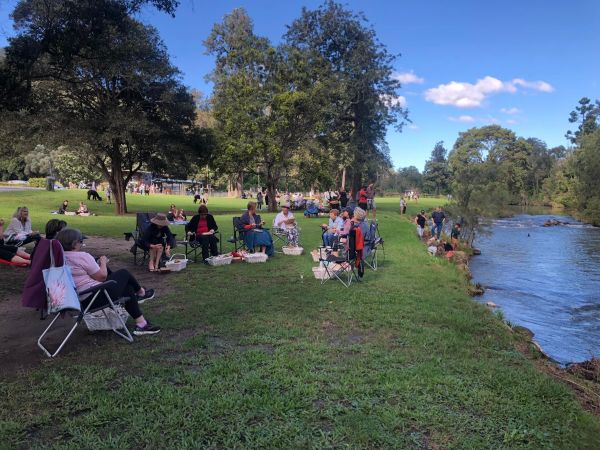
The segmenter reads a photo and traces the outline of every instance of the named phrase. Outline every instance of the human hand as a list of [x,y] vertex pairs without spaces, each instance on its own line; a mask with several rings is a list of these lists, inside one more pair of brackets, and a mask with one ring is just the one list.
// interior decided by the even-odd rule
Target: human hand
[[100,265],[107,265],[109,261],[109,259],[105,256],[104,255],[100,257],[99,260],[98,259]]

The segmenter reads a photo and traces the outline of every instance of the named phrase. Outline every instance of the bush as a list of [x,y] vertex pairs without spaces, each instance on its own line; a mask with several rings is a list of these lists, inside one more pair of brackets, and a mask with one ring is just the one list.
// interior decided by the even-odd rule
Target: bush
[[586,208],[583,213],[586,220],[596,226],[600,226],[600,197],[591,197],[587,202]]
[[45,178],[29,178],[28,182],[30,187],[43,188],[45,188],[47,184],[47,179]]

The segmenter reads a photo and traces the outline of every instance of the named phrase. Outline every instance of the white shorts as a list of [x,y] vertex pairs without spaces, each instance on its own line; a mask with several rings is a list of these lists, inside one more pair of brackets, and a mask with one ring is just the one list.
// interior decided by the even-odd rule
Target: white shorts
[[367,199],[367,209],[369,210],[376,209],[376,204],[375,199]]

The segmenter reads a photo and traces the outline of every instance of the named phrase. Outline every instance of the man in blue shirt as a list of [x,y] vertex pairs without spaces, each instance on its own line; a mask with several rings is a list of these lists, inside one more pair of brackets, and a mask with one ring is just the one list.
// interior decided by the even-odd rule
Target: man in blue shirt
[[439,205],[431,215],[432,225],[432,231],[431,229],[432,236],[436,235],[439,240],[442,231],[443,225],[446,219],[446,216]]
[[339,217],[339,210],[333,209],[329,212],[330,216],[329,223],[320,225],[326,230],[323,234],[323,242],[326,247],[330,247],[333,245],[334,239],[343,229],[344,227],[343,221],[341,217]]

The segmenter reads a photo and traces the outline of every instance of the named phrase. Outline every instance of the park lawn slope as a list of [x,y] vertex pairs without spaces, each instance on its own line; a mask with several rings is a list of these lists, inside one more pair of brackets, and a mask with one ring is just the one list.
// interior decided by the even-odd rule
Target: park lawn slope
[[[176,287],[171,295],[144,304],[144,311],[164,328],[160,335],[137,339],[131,346],[108,336],[87,352],[66,350],[59,358],[0,383],[0,448],[33,447],[110,448],[333,448],[598,448],[600,426],[595,418],[581,409],[570,390],[538,371],[515,347],[514,338],[498,318],[465,295],[465,281],[455,267],[445,261],[430,257],[416,238],[413,225],[397,214],[398,199],[378,199],[381,232],[385,239],[386,262],[378,272],[367,271],[364,282],[347,289],[331,281],[322,286],[312,278],[310,256],[284,257],[279,255],[264,264],[243,264],[214,268],[194,264],[182,273],[168,275]],[[318,220],[301,219],[302,241],[308,250],[319,242]],[[235,208],[222,201],[223,221]],[[117,227],[108,226],[106,234],[118,236]]]

